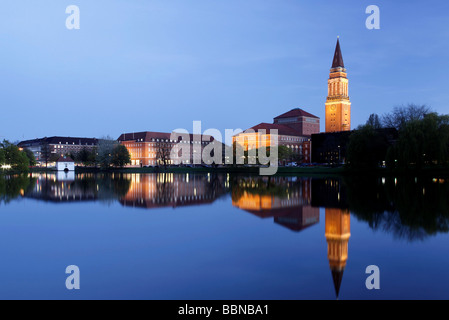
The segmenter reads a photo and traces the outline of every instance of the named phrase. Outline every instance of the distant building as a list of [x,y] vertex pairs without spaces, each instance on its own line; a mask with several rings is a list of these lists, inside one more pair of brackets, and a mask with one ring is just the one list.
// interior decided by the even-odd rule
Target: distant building
[[61,156],[78,153],[85,148],[90,151],[97,147],[98,143],[98,139],[92,138],[66,137],[54,136],[52,137],[48,137],[37,139],[22,141],[17,145],[21,148],[25,148],[31,150],[34,154],[36,161],[40,164],[45,164],[45,162],[54,162]]
[[173,154],[180,156],[180,146],[188,145],[189,154],[187,159],[184,164],[202,164],[202,154],[205,147],[214,141],[213,136],[188,134],[188,139],[176,134],[176,139],[173,139],[171,133],[152,132],[139,132],[135,133],[126,133],[121,135],[117,140],[127,148],[131,156],[131,166],[154,166],[163,165],[164,160],[169,165],[181,165],[179,157],[172,157]]
[[330,132],[351,131],[351,103],[349,99],[348,84],[348,79],[340,47],[339,39],[337,39],[337,43],[335,51],[332,65],[328,82],[328,94],[325,106],[325,131]]
[[313,134],[320,132],[320,119],[316,116],[305,111],[299,108],[295,108],[290,111],[279,116],[274,119],[274,124],[281,125],[288,127],[295,131],[297,135],[307,137],[309,137]]
[[75,169],[75,164],[73,159],[69,157],[65,156],[61,156],[56,162],[56,167],[57,171],[74,171]]
[[[346,164],[347,152],[350,136],[355,130],[350,131],[346,131],[322,133],[312,135],[312,162],[316,163],[337,164]],[[394,128],[381,128],[379,129],[375,129],[377,133],[383,136],[389,145],[394,145],[398,137],[398,131]]]
[[342,164],[346,163],[347,148],[352,131],[342,131],[338,132],[322,133],[312,135],[312,163],[331,164]]
[[277,130],[278,134],[276,142],[278,146],[285,146],[292,150],[294,154],[296,154],[302,157],[302,162],[307,163],[311,161],[310,148],[310,143],[311,135],[320,131],[320,119],[317,117],[301,109],[297,108],[274,118],[274,124],[266,123],[261,123],[233,137],[233,141],[242,147],[244,151],[255,149],[262,147],[271,147],[272,141],[271,130]]

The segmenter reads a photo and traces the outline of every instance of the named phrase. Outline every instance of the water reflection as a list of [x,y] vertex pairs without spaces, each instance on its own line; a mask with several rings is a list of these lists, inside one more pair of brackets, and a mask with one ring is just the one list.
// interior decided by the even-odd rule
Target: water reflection
[[348,257],[348,244],[350,236],[350,212],[347,210],[335,208],[325,208],[325,235],[328,246],[328,257],[335,289],[336,295],[338,297],[345,267]]
[[262,218],[272,218],[275,223],[294,231],[300,231],[319,222],[319,208],[330,208],[346,210],[368,224],[373,230],[381,230],[408,241],[421,240],[438,233],[448,233],[449,226],[449,181],[443,178],[427,177],[342,177],[320,178],[286,177],[248,177],[212,174],[87,174],[60,173],[56,174],[33,174],[29,176],[0,176],[0,203],[7,203],[16,198],[25,197],[54,202],[65,202],[98,200],[108,202],[118,201],[124,206],[151,208],[168,206],[173,207],[211,203],[232,191],[232,204],[236,207]]
[[6,204],[15,199],[21,196],[23,196],[27,193],[34,187],[36,183],[36,179],[25,175],[5,176],[0,175],[0,204]]
[[232,205],[262,218],[273,218],[274,222],[294,231],[300,231],[319,222],[319,208],[311,206],[311,178],[300,179],[296,177],[235,177],[232,182]]
[[124,206],[148,208],[164,207],[168,206],[172,207],[207,204],[213,202],[228,192],[229,182],[229,177],[225,175],[207,174],[97,174],[83,174],[63,173],[51,174],[31,174],[29,178],[24,176],[20,177],[8,177],[0,179],[0,194],[9,200],[20,196],[24,197],[53,202],[102,201],[118,201]]
[[350,215],[356,216],[358,221],[364,221],[374,230],[379,230],[408,241],[423,240],[430,236],[449,232],[449,182],[446,178],[428,177],[368,177],[342,176],[319,178],[288,176],[264,177],[215,174],[33,174],[29,176],[0,176],[0,203],[7,204],[16,198],[31,198],[50,202],[61,203],[86,201],[119,202],[122,206],[146,209],[165,207],[178,207],[209,204],[230,193],[233,207],[264,219],[272,219],[275,224],[299,234],[306,229],[313,228],[320,223],[320,208],[324,208],[325,220],[325,229],[322,241],[326,241],[328,260],[336,295],[339,296],[344,271],[348,261],[348,245],[351,235]]
[[28,189],[22,196],[51,202],[67,202],[90,201],[98,200],[105,202],[113,201],[127,194],[130,186],[130,181],[125,175],[121,174],[107,175],[109,174],[81,174],[76,176],[72,173],[66,173],[62,172],[57,174],[31,174],[31,177],[35,182],[34,186]]
[[350,210],[345,209],[344,194],[341,189],[341,181],[334,179],[322,179],[318,180],[310,178],[286,177],[236,177],[232,184],[232,202],[234,206],[262,218],[274,217],[274,222],[294,231],[299,232],[318,223],[320,215],[318,207],[325,207],[325,236],[328,247],[327,253],[336,295],[338,297],[348,256],[348,243],[350,236]]
[[449,229],[449,183],[447,179],[424,176],[420,177],[403,176],[405,177],[347,177],[343,178],[344,188],[347,192],[347,206],[357,218],[367,222],[372,229],[379,230],[392,234],[396,238],[403,239],[410,241],[422,240],[440,233],[447,233]]
[[208,204],[213,202],[220,197],[227,193],[227,184],[224,175],[208,174],[184,174],[163,173],[159,174],[144,175],[136,174],[130,175],[130,187],[126,195],[120,198],[120,203],[125,206],[137,207],[148,208],[146,209],[161,207],[173,207]]

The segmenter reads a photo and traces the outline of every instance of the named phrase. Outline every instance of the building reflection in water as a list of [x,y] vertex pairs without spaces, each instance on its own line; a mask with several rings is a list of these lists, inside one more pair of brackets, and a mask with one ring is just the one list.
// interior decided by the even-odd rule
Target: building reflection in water
[[90,181],[85,179],[93,178],[94,175],[84,174],[77,177],[76,182],[74,172],[60,172],[56,173],[34,173],[30,175],[37,180],[34,187],[24,195],[25,197],[54,202],[69,202],[94,200],[98,198],[95,186],[93,182],[90,185],[85,183],[80,183],[80,181]]
[[124,174],[102,174],[84,173],[75,175],[74,173],[57,172],[59,173],[32,173],[30,177],[36,180],[35,185],[31,188],[22,196],[52,202],[70,202],[97,201],[95,200],[110,202],[116,200],[128,193],[130,181]]
[[31,174],[36,180],[36,185],[23,195],[26,197],[55,202],[65,202],[99,200],[117,200],[124,206],[151,208],[170,206],[172,207],[212,203],[221,196],[227,193],[229,182],[229,176],[208,174],[175,174],[171,173],[151,174],[98,174],[86,173],[80,174],[53,173],[49,174]]
[[206,204],[214,202],[216,199],[226,194],[229,186],[229,175],[203,174],[188,174],[160,173],[158,174],[134,174],[130,175],[130,187],[128,193],[120,199],[120,203],[125,206],[148,208],[167,207],[174,207]]
[[234,179],[232,187],[232,205],[262,218],[273,218],[274,222],[294,231],[300,231],[319,222],[319,208],[311,206],[311,178],[284,177],[247,177]]
[[350,236],[350,214],[346,200],[346,191],[342,188],[340,179],[325,179],[290,177],[245,177],[213,174],[176,174],[172,173],[146,174],[82,174],[72,175],[64,173],[60,174],[32,174],[34,185],[21,189],[22,196],[55,202],[89,201],[96,200],[118,201],[124,206],[144,208],[173,207],[208,204],[232,190],[232,205],[261,218],[272,218],[275,223],[295,232],[299,232],[320,222],[320,207],[325,209],[325,238],[327,242],[329,263],[336,294],[338,298],[348,255],[348,243]]
[[348,257],[348,243],[350,236],[350,214],[349,210],[341,209],[325,208],[325,235],[328,247],[328,257],[334,285],[337,298],[338,298],[339,293],[344,271]]
[[344,271],[348,257],[348,244],[350,236],[350,214],[346,202],[346,192],[342,191],[340,179],[320,179],[289,177],[239,177],[234,180],[232,186],[232,202],[234,206],[262,218],[274,218],[274,222],[295,231],[300,231],[319,223],[319,207],[325,207],[325,237],[327,242],[329,263],[336,294],[338,299]]
[[325,207],[325,236],[328,247],[328,258],[337,298],[338,298],[342,281],[343,275],[348,257],[348,246],[350,235],[350,212],[348,208],[346,187],[342,187],[342,180],[337,178],[324,178],[322,179],[313,179],[312,186],[312,206]]

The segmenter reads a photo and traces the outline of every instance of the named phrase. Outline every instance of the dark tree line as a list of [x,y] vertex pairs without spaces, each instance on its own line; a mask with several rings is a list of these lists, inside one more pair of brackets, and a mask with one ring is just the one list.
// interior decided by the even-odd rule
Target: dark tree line
[[[439,115],[426,106],[418,106],[413,104],[403,107],[395,107],[392,112],[380,116],[372,114],[365,125],[359,127],[350,137],[348,147],[348,163],[353,167],[374,168],[382,164],[392,168],[412,168],[419,169],[425,166],[441,165],[445,166],[449,164],[449,115]],[[397,131],[397,137],[393,139],[390,133],[393,129]]]
[[18,172],[28,172],[30,166],[35,165],[35,160],[34,155],[31,151],[27,150],[21,150],[17,145],[6,140],[0,143],[0,169],[4,166],[11,169],[6,169],[8,170]]
[[78,153],[69,155],[75,162],[89,167],[93,166],[96,167],[98,166],[103,169],[107,169],[111,167],[118,167],[122,168],[127,164],[131,163],[131,156],[129,152],[126,147],[109,138],[99,139],[98,147],[91,149],[85,148],[81,149]]

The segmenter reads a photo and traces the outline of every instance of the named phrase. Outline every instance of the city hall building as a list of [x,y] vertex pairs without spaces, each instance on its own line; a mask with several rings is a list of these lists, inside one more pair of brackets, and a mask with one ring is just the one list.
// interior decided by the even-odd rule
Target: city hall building
[[[293,153],[300,155],[303,163],[307,163],[311,162],[311,135],[320,132],[320,118],[299,108],[295,108],[279,116],[275,117],[273,123],[261,123],[233,137],[233,142],[241,146],[245,152],[262,147],[269,147],[273,144],[280,146],[285,146],[290,149]],[[273,130],[277,130],[277,136],[272,136]]]
[[[180,165],[182,157],[184,164],[203,164],[202,157],[204,148],[211,143],[215,141],[213,136],[193,134],[178,134],[172,135],[172,133],[150,132],[126,133],[122,134],[117,140],[127,148],[131,156],[131,166],[155,166],[164,165],[164,161],[168,165]],[[188,156],[180,154],[186,149],[190,150]],[[175,140],[172,136],[176,136]],[[180,149],[182,145],[183,150]]]

